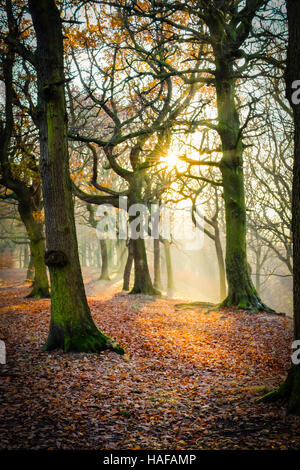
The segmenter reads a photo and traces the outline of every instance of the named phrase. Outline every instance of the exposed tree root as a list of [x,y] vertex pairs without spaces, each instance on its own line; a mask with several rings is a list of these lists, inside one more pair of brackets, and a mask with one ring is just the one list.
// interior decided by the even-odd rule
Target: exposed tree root
[[147,288],[144,289],[136,287],[132,287],[134,288],[129,292],[129,295],[134,295],[138,294],[149,295],[160,296],[162,295],[160,291],[159,291],[153,287],[147,289]]
[[227,298],[218,305],[221,307],[226,307],[235,308],[243,310],[248,310],[252,313],[257,313],[260,311],[264,311],[268,313],[276,313],[275,311],[266,305],[253,293],[252,295],[241,297],[234,298],[231,296],[227,296]]
[[194,301],[196,302],[184,303],[179,303],[174,306],[175,310],[192,310],[197,309],[201,310],[206,307],[208,309],[203,313],[208,314],[213,311],[215,312],[219,311],[223,308],[229,307],[233,309],[240,310],[247,310],[253,313],[258,313],[263,311],[269,313],[276,315],[282,316],[286,316],[286,314],[282,312],[277,312],[265,305],[266,304],[260,303],[255,307],[252,305],[247,306],[245,305],[241,306],[229,305],[224,301],[218,304],[214,304],[209,302]]
[[285,389],[284,384],[283,385],[269,392],[261,397],[258,398],[254,401],[258,402],[263,401],[261,402],[267,403],[271,403],[276,401],[280,399],[284,399],[286,397],[286,393]]
[[36,287],[33,285],[32,291],[27,295],[26,294],[25,298],[50,298],[49,290],[38,287]]
[[184,303],[179,303],[174,305],[175,310],[189,310],[189,309],[193,310],[199,308],[199,309],[208,308],[212,308],[217,307],[217,305],[209,302],[205,302],[197,301],[196,302]]
[[293,366],[290,370],[287,377],[285,381],[281,386],[274,390],[257,399],[256,402],[273,403],[279,400],[282,400],[287,403],[287,412],[293,414],[300,415],[300,377],[299,366]]
[[44,351],[51,351],[57,349],[62,349],[66,352],[74,352],[97,353],[106,350],[110,350],[122,355],[125,353],[124,349],[114,340],[105,335],[99,330],[95,330],[92,332],[71,331],[69,332],[62,329],[55,328],[54,330],[51,330],[47,340],[43,348]]

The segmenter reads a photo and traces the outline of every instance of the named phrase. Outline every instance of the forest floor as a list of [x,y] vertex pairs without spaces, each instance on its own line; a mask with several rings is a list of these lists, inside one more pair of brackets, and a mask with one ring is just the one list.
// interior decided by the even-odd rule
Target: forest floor
[[29,286],[15,276],[15,280],[1,278],[0,285],[1,304],[0,313],[0,339],[5,341],[7,353],[7,365],[0,365],[0,449],[161,449],[165,450],[224,449],[300,449],[300,418],[286,413],[282,403],[268,404],[256,403],[255,399],[282,382],[289,367],[292,337],[292,322],[290,318],[263,313],[255,314],[227,309],[206,314],[204,310],[175,311],[174,306],[179,300],[157,299],[139,295],[130,296],[117,292],[119,284],[114,284],[104,293],[88,298],[93,317],[98,327],[119,342],[126,350],[124,357],[108,351],[98,354],[65,354],[61,351],[46,353],[41,350],[48,332],[50,301],[24,299]]

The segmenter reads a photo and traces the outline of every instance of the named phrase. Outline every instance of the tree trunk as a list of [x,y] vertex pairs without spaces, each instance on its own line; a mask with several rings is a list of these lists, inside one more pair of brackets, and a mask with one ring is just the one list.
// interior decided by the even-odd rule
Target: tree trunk
[[132,268],[133,260],[133,247],[132,242],[133,241],[129,240],[128,247],[128,254],[126,263],[124,271],[123,280],[123,290],[125,291],[129,291],[130,283],[130,277]]
[[[295,146],[294,153],[293,179],[292,196],[292,225],[293,247],[293,285],[294,319],[294,339],[300,341],[300,104],[292,98],[292,94],[295,90],[291,88],[293,82],[300,79],[300,25],[299,21],[300,11],[300,5],[299,1],[293,0],[287,0],[288,21],[289,29],[289,40],[286,78],[287,96],[293,109],[295,130],[294,135],[294,142]],[[295,413],[300,414],[300,364],[293,364],[287,380],[288,404],[288,411]]]
[[165,256],[166,260],[167,280],[167,295],[171,297],[173,296],[174,288],[174,283],[173,272],[171,256],[171,246],[169,242],[164,242]]
[[[136,239],[132,238],[131,241],[133,247],[134,269],[134,285],[132,290],[129,294],[137,294],[141,293],[147,295],[156,295],[161,294],[153,286],[149,271],[145,244],[145,240],[142,238],[138,238]],[[143,200],[141,196],[142,188],[142,178],[140,174],[135,178],[134,184],[131,188],[131,193],[129,197],[129,207],[134,204],[143,203]],[[129,219],[130,223],[135,220],[135,216],[130,216]],[[142,230],[141,226],[139,230]]]
[[145,243],[144,239],[139,238],[135,240],[132,239],[133,250],[134,266],[134,275],[135,273],[134,281],[134,285],[131,294],[137,294],[141,293],[147,295],[156,295],[160,293],[153,287],[152,282],[149,271],[146,252]]
[[[288,23],[289,29],[289,41],[287,61],[286,80],[286,93],[294,113],[294,122],[295,126],[294,139],[295,146],[294,151],[293,183],[292,194],[292,223],[293,245],[293,291],[294,313],[294,340],[300,341],[300,105],[292,97],[293,90],[292,85],[294,81],[299,80],[300,74],[300,61],[298,60],[300,56],[300,26],[299,22],[300,10],[300,4],[298,0],[287,0]],[[281,398],[287,401],[287,406],[288,412],[300,415],[300,363],[296,364],[292,363],[286,381],[276,390],[266,395],[262,398],[265,402],[271,402]]]
[[99,331],[93,321],[86,298],[79,260],[75,223],[71,181],[69,175],[69,166],[67,132],[67,121],[64,88],[63,40],[60,14],[53,0],[29,0],[29,8],[37,38],[37,56],[40,114],[41,172],[44,198],[47,248],[45,259],[49,267],[51,282],[51,315],[49,336],[43,349],[52,350],[59,347],[66,351],[98,352],[108,348],[120,353],[124,352],[117,343]]
[[222,303],[223,306],[235,306],[239,308],[260,310],[266,308],[261,301],[255,289],[249,274],[246,251],[246,211],[242,153],[243,147],[239,117],[235,103],[235,82],[232,64],[224,55],[224,51],[217,45],[215,50],[216,64],[216,88],[219,126],[218,124],[219,133],[221,138],[223,155],[220,166],[222,175],[225,207],[226,231],[226,269],[228,289],[228,295]]
[[102,260],[101,267],[101,274],[99,279],[102,280],[110,280],[108,268],[108,255],[107,244],[105,239],[100,239],[101,255],[101,262]]
[[33,261],[34,269],[34,280],[31,293],[26,296],[30,298],[49,298],[49,288],[46,265],[44,259],[44,245],[42,232],[40,227],[34,218],[29,204],[19,202],[18,209],[21,219],[25,226],[30,242],[31,257]]
[[225,207],[226,229],[226,269],[228,288],[228,293],[227,297],[222,303],[223,306],[237,306],[238,308],[259,310],[265,308],[256,291],[253,284],[249,273],[246,252],[246,211],[244,189],[243,169],[234,158],[231,151],[231,161],[223,160],[221,166],[223,178]]
[[214,226],[214,239],[217,258],[218,263],[219,275],[220,297],[220,301],[223,301],[225,299],[227,291],[226,284],[225,266],[224,261],[223,252],[220,238],[220,234],[218,225],[217,222]]
[[159,291],[161,288],[161,276],[160,257],[160,243],[159,238],[155,238],[153,239],[154,251],[154,288],[158,289]]

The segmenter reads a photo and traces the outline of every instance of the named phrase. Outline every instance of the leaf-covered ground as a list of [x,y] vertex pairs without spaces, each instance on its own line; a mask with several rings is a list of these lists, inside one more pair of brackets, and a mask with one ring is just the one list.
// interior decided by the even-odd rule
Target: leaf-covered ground
[[153,299],[142,296],[125,296],[112,289],[98,298],[90,297],[89,302],[95,322],[105,333],[115,338],[127,351],[123,357],[110,352],[95,355],[55,352],[50,354],[40,351],[48,332],[50,300],[24,300],[28,287],[18,281],[1,281],[0,338],[6,341],[8,363],[0,366],[0,449],[260,449],[300,449],[300,418],[286,414],[283,404],[265,405],[254,400],[264,392],[281,383],[289,366],[292,324],[291,319],[268,314],[253,314],[226,309],[218,313],[193,310],[176,311],[173,306],[179,300]]

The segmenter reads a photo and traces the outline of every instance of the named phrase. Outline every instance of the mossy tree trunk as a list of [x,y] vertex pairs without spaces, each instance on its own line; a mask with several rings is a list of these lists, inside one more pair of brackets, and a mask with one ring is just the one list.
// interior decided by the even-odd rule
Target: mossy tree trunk
[[220,165],[223,182],[223,191],[225,206],[226,234],[226,268],[228,291],[226,299],[222,302],[222,306],[236,306],[240,308],[260,310],[266,308],[261,301],[253,285],[248,269],[246,246],[246,210],[243,165],[243,147],[241,127],[235,101],[235,81],[232,63],[233,59],[228,52],[222,45],[223,33],[217,29],[212,28],[212,33],[216,71],[215,77],[218,115],[218,131],[221,139],[223,155]]
[[226,269],[228,288],[228,294],[226,298],[222,303],[223,306],[237,306],[238,308],[249,309],[253,308],[257,310],[265,308],[258,295],[252,282],[248,267],[246,248],[246,212],[244,187],[243,169],[240,162],[234,159],[238,158],[237,154],[233,155],[233,151],[229,152],[231,158],[227,159],[228,152],[225,150],[221,166],[224,188],[225,213],[226,223]]
[[31,257],[34,268],[34,278],[32,290],[27,297],[40,298],[45,298],[49,297],[49,288],[47,271],[44,259],[44,242],[41,228],[38,222],[34,219],[30,203],[19,202],[18,209],[21,219],[25,226],[30,242]]
[[[134,284],[130,294],[137,294],[141,293],[147,295],[156,295],[160,292],[154,288],[152,282],[149,270],[145,243],[145,239],[141,237],[135,239],[132,237],[131,239],[134,263]],[[143,204],[142,192],[143,182],[143,171],[141,174],[137,174],[134,181],[131,185],[131,189],[129,197],[129,206],[136,204]],[[137,232],[142,232],[142,228],[138,225],[136,228]],[[130,223],[136,218],[133,216],[129,216],[129,221]]]
[[155,295],[159,293],[153,286],[149,271],[145,244],[145,240],[141,238],[135,239],[137,240],[132,239],[133,252],[134,264],[134,284],[133,288],[130,293],[135,294],[141,293],[147,295]]
[[214,240],[215,246],[218,265],[219,274],[219,278],[220,300],[222,301],[225,299],[227,291],[226,284],[226,279],[225,266],[224,262],[223,251],[220,236],[219,227],[217,221],[214,227]]
[[40,107],[41,111],[40,120],[40,130],[41,158],[40,163],[44,200],[47,250],[45,258],[49,267],[51,282],[51,311],[50,330],[44,349],[49,351],[60,347],[65,351],[97,352],[108,348],[120,353],[124,352],[117,343],[99,331],[93,321],[86,298],[79,260],[74,215],[71,181],[69,175],[69,169],[66,108],[64,90],[63,40],[60,14],[53,0],[29,0],[29,10],[32,17],[37,40],[37,48],[36,52]]

